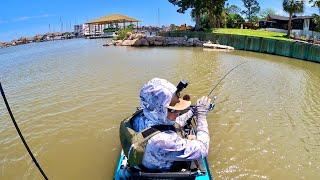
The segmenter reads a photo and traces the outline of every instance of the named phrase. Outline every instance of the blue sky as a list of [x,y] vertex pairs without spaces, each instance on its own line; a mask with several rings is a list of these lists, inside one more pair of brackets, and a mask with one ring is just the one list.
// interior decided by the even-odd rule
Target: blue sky
[[[7,0],[1,2],[0,11],[0,41],[7,41],[24,36],[31,36],[40,33],[51,31],[60,31],[61,27],[61,21],[63,24],[63,30],[70,30],[74,24],[79,24],[98,17],[114,13],[121,13],[142,20],[142,25],[158,25],[158,11],[159,9],[160,23],[161,25],[178,24],[182,24],[186,23],[192,25],[194,24],[190,17],[190,12],[183,14],[176,13],[176,8],[166,0],[85,0],[71,0],[67,1],[59,0],[52,1],[38,0]],[[284,14],[282,10],[282,0],[259,0],[262,9],[268,8],[270,7],[276,10],[277,13]],[[318,12],[316,8],[306,7],[306,14],[310,14]],[[241,0],[228,0],[229,4],[235,4],[241,7],[242,3]]]

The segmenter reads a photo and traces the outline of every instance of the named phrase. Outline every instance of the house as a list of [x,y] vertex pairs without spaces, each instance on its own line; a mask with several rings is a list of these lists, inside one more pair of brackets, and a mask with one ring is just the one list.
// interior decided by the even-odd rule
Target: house
[[[295,14],[292,18],[292,34],[299,36],[305,36],[309,37],[312,36],[316,36],[320,37],[320,33],[319,32],[315,32],[315,28],[316,26],[313,21],[313,16],[295,16]],[[267,30],[267,31],[282,32],[286,33],[288,28],[289,17],[276,15],[270,15],[272,14],[268,15],[267,20],[259,21],[259,28],[263,28]]]

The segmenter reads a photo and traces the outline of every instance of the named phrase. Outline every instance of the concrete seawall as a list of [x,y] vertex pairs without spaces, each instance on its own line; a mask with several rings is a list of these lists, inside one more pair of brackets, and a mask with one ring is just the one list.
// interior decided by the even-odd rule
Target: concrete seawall
[[239,50],[244,50],[264,53],[278,55],[283,56],[305,60],[320,63],[320,46],[306,43],[291,41],[279,40],[259,37],[245,36],[241,35],[223,34],[214,33],[196,32],[166,32],[161,36],[176,37],[181,37],[186,36],[189,38],[198,38],[203,41],[208,41],[208,40],[219,43],[219,44],[231,46]]

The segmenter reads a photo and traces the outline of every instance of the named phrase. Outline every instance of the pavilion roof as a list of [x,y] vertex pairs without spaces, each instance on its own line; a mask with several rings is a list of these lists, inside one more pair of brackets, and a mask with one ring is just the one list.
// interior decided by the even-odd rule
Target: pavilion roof
[[85,24],[104,24],[115,23],[132,22],[140,22],[140,21],[134,18],[126,16],[127,15],[115,14],[110,14],[112,15],[103,16],[101,17],[88,22]]

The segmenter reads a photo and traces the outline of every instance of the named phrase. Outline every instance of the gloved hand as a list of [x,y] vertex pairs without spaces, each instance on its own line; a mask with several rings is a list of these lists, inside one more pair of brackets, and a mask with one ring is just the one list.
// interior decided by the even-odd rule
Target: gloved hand
[[197,100],[196,107],[196,112],[197,116],[206,116],[207,112],[208,112],[210,107],[211,99],[207,98],[209,97],[204,96],[203,97]]
[[212,100],[205,96],[197,100],[196,107],[196,113],[197,125],[196,132],[197,130],[196,136],[197,134],[197,139],[205,144],[208,149],[209,145],[209,140],[210,142],[208,126],[206,118],[207,113],[209,110],[211,101]]

